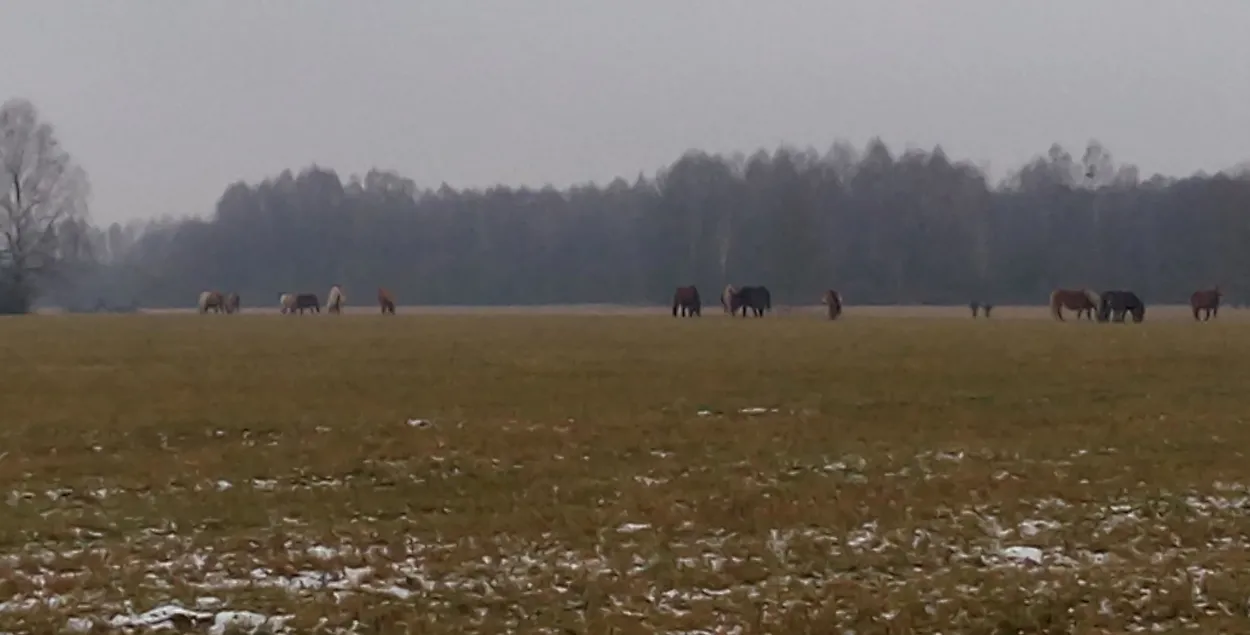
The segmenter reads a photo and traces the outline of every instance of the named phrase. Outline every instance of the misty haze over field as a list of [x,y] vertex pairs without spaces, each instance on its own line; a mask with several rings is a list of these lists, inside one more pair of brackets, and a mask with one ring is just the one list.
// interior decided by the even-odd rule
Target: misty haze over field
[[[1250,5],[1233,0],[1014,3],[973,0],[954,2],[716,1],[589,3],[568,0],[339,3],[311,0],[298,3],[207,2],[15,3],[0,11],[0,83],[7,98],[28,98],[91,180],[90,261],[72,285],[48,289],[50,300],[190,304],[201,288],[234,289],[264,305],[280,290],[347,284],[362,302],[378,284],[393,287],[403,302],[662,301],[676,284],[699,283],[710,297],[724,280],[764,282],[795,299],[835,285],[848,290],[848,301],[966,301],[969,296],[1029,300],[1055,285],[1128,285],[1172,299],[1198,284],[1250,285],[1237,244],[1246,244],[1240,215],[1250,201],[1244,182],[1153,180],[1236,169],[1250,157]],[[208,222],[146,222],[147,218],[191,216]]]

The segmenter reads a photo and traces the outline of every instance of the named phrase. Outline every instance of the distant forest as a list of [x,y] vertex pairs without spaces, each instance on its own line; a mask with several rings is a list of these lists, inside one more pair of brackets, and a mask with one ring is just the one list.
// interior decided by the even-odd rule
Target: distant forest
[[837,288],[848,304],[1043,303],[1053,287],[1130,288],[1149,302],[1184,302],[1192,290],[1219,284],[1232,301],[1250,293],[1250,177],[1245,169],[1184,178],[1140,177],[1135,166],[1115,164],[1109,151],[1092,141],[1078,159],[1057,144],[995,185],[976,166],[948,158],[941,149],[896,153],[877,139],[860,149],[839,141],[826,153],[788,149],[729,157],[692,151],[654,175],[558,190],[553,188],[428,189],[399,174],[379,170],[347,178],[315,166],[253,184],[228,185],[210,218],[172,218],[88,229],[90,256],[59,286],[47,289],[40,303],[89,308],[101,300],[111,306],[192,307],[202,289],[238,291],[245,307],[275,306],[280,291],[313,291],[322,296],[332,284],[343,284],[351,304],[372,304],[377,286],[390,288],[401,305],[602,303],[665,304],[678,285],[696,284],[711,304],[725,283],[768,285],[776,304],[817,304],[824,288]]

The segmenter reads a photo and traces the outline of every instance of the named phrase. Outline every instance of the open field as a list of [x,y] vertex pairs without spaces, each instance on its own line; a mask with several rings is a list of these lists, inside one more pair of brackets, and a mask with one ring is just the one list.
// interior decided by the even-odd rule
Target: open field
[[44,316],[0,320],[0,510],[0,632],[142,631],[160,624],[186,632],[463,633],[1011,633],[1246,632],[1250,629],[1250,478],[1244,453],[1250,446],[1250,327],[1235,310],[1206,325],[1148,315],[1144,325],[1057,324],[1045,319],[857,319],[869,309],[849,308],[846,319],[724,319],[716,306],[700,320],[618,315],[424,314],[276,320],[249,316]]
[[[656,316],[669,315],[670,306],[644,306],[588,304],[580,305],[492,306],[399,306],[396,313],[408,315],[473,315],[477,316],[500,315],[585,315],[608,316]],[[861,306],[851,305],[846,307],[842,319],[869,318],[948,318],[971,319],[970,312],[966,306]],[[1003,305],[993,308],[993,320],[1012,319],[1053,320],[1046,306]],[[1150,305],[1146,315],[1147,321],[1194,321],[1188,305]],[[770,317],[824,318],[825,308],[819,305],[803,306],[775,305]],[[1250,310],[1233,308],[1227,305],[1220,308],[1219,321],[1250,321]],[[245,304],[242,311],[243,315],[281,315],[277,306],[249,306]],[[344,314],[353,315],[378,314],[377,305],[357,304],[344,308]],[[180,315],[194,315],[195,307],[185,308],[145,309],[142,313]],[[716,317],[724,315],[722,308],[714,298],[703,309],[703,317]],[[1064,316],[1066,320],[1075,320],[1074,315],[1065,309]]]

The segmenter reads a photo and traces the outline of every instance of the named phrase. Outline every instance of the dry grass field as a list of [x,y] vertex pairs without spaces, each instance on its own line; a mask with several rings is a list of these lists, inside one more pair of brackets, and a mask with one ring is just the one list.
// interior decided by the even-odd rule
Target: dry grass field
[[1045,319],[958,320],[875,316],[852,307],[839,323],[798,316],[728,320],[717,309],[694,321],[660,315],[444,313],[304,317],[159,315],[45,316],[0,320],[0,632],[140,632],[159,627],[206,633],[1089,633],[1250,631],[1250,391],[1250,324],[1233,312],[1207,325],[1149,315],[1144,325],[1057,324]]

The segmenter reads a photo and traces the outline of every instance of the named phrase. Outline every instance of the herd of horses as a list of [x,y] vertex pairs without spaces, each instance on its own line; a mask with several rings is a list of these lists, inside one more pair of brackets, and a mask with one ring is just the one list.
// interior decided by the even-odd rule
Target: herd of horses
[[[1128,290],[1110,290],[1099,293],[1089,289],[1056,289],[1049,296],[1049,306],[1054,319],[1065,321],[1061,310],[1075,311],[1078,321],[1083,315],[1090,321],[1123,323],[1129,315],[1134,323],[1144,321],[1146,306],[1137,294]],[[730,284],[722,291],[720,302],[726,314],[748,316],[748,308],[755,317],[761,317],[772,308],[771,295],[766,286],[737,286]],[[205,290],[199,295],[198,309],[201,314],[212,312],[230,314],[239,313],[241,305],[239,293]],[[1223,294],[1218,287],[1196,291],[1189,297],[1194,320],[1206,321],[1217,316]],[[673,294],[672,313],[673,317],[701,317],[702,303],[697,286],[679,286]],[[302,314],[306,311],[320,313],[322,305],[316,293],[280,293],[278,305],[282,314]],[[821,303],[826,306],[827,319],[835,320],[842,314],[844,305],[841,294],[829,288],[822,296]],[[329,313],[340,313],[346,302],[346,295],[338,284],[328,291],[325,306]],[[378,288],[377,302],[382,314],[395,314],[395,298],[386,288]],[[981,313],[989,319],[994,305],[973,301],[969,305],[974,319]]]
[[[199,313],[204,314],[210,312],[230,314],[240,312],[240,296],[236,293],[225,294],[215,290],[202,291],[199,297],[198,308]],[[302,314],[306,311],[320,313],[322,306],[320,299],[315,293],[283,293],[279,295],[280,313],[291,315]],[[346,303],[346,296],[340,285],[334,285],[328,292],[325,305],[328,313],[339,314]],[[391,292],[384,288],[378,288],[377,299],[382,314],[395,314],[395,301]]]
[[[1084,314],[1090,321],[1123,323],[1129,315],[1134,323],[1143,322],[1145,315],[1145,304],[1136,293],[1128,290],[1110,290],[1099,293],[1089,289],[1056,289],[1050,294],[1049,305],[1054,318],[1063,322],[1062,308],[1077,312],[1077,320]],[[741,309],[743,318],[747,316],[747,308],[751,308],[757,318],[771,308],[771,298],[766,286],[745,286],[738,288],[731,284],[723,290],[720,300],[725,313],[734,315]],[[1217,316],[1222,294],[1218,287],[1196,291],[1189,297],[1194,320],[1206,321]],[[701,315],[701,302],[699,292],[694,285],[677,287],[673,297],[672,316],[693,317]],[[834,290],[825,290],[821,301],[826,307],[828,319],[835,320],[841,315],[843,309],[842,296]],[[982,311],[986,319],[990,317],[993,305],[973,300],[969,305],[974,320]]]
[[[736,315],[740,309],[743,318],[747,317],[749,308],[755,317],[762,317],[771,307],[771,294],[765,286],[748,286],[738,287],[731,284],[726,286],[719,298],[725,314]],[[691,317],[701,316],[702,303],[696,285],[677,287],[673,296],[672,309],[672,316]],[[842,312],[842,296],[834,290],[827,290],[822,297],[822,304],[826,304],[828,319],[836,319]]]

